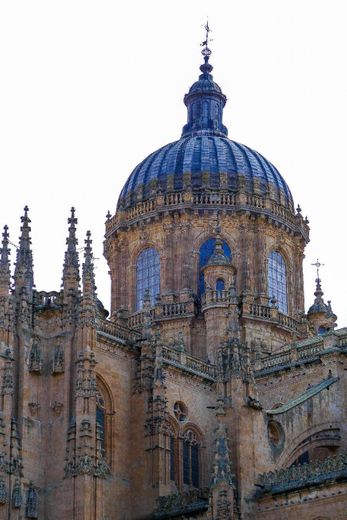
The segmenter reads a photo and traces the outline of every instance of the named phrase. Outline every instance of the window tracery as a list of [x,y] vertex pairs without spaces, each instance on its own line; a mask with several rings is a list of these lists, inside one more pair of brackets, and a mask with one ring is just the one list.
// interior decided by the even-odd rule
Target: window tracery
[[146,290],[149,290],[149,294],[152,306],[153,304],[154,306],[156,297],[160,291],[160,261],[158,252],[153,248],[147,248],[138,255],[136,265],[136,310],[141,310],[143,306],[143,303]]
[[288,314],[287,291],[287,277],[285,261],[280,253],[276,251],[270,253],[268,260],[268,296],[271,298],[275,298],[279,309],[281,313]]
[[196,434],[193,430],[190,429],[185,432],[183,439],[183,484],[198,488],[200,483],[199,450],[200,444]]

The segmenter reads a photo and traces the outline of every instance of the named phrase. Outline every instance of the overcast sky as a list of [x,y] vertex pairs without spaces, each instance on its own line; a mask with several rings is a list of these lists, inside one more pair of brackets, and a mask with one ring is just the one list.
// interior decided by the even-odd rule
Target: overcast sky
[[201,58],[199,45],[204,36],[202,27],[208,14],[213,37],[211,62],[214,67],[214,78],[229,98],[223,116],[231,139],[244,143],[263,154],[278,168],[291,188],[294,198],[310,221],[311,241],[306,250],[305,268],[306,308],[313,302],[315,271],[311,265],[318,257],[324,265],[321,274],[326,301],[330,298],[340,326],[347,325],[346,286],[346,204],[347,74],[347,0],[295,0],[141,1],[14,0],[0,3],[0,152],[1,184],[0,225],[9,224],[12,241],[17,245],[22,208],[27,203],[30,209],[37,290],[60,290],[69,209],[73,204],[77,209],[79,245],[83,246],[85,231],[91,229],[96,259],[98,294],[108,309],[110,296],[108,269],[102,253],[105,216],[108,210],[114,213],[120,190],[135,166],[155,149],[179,138],[186,116],[182,98],[198,75]]

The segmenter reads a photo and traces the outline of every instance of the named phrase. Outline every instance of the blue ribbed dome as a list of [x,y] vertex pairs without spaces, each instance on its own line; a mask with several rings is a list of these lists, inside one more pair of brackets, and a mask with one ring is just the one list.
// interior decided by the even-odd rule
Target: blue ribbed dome
[[221,189],[236,192],[242,187],[247,193],[266,194],[293,210],[293,200],[288,186],[276,168],[260,154],[244,145],[228,139],[228,132],[222,121],[226,97],[211,76],[212,67],[205,56],[205,62],[200,68],[202,73],[184,98],[188,113],[187,122],[183,128],[181,139],[165,146],[151,154],[133,170],[122,191],[118,203],[119,207],[128,207],[140,201],[146,200],[158,193],[165,193],[182,190],[190,185],[194,191],[215,190]]
[[[293,206],[292,196],[286,183],[276,168],[260,154],[244,145],[234,142],[225,137],[210,135],[197,135],[180,139],[163,147],[151,154],[136,167],[128,179],[120,195],[119,204],[123,203],[128,206],[139,200],[145,200],[149,197],[152,190],[164,192],[173,191],[179,191],[183,189],[183,174],[190,174],[192,188],[199,191],[203,188],[217,189],[221,187],[221,173],[227,173],[227,188],[235,192],[239,190],[240,174],[246,180],[245,190],[253,194],[255,179],[259,179],[260,190],[265,195],[272,184],[278,199],[281,191],[284,196],[286,203],[289,207]],[[141,190],[141,195],[139,199],[139,190]]]

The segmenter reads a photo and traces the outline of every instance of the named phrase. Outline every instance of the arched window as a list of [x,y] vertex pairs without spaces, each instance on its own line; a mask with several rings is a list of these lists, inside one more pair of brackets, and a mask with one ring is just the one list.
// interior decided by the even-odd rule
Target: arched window
[[288,310],[287,299],[287,290],[286,267],[284,260],[281,254],[274,251],[269,254],[268,260],[268,296],[271,298],[275,297],[277,302],[278,308],[282,313],[287,314]]
[[153,248],[149,248],[142,251],[137,258],[136,267],[136,310],[142,309],[144,297],[146,290],[149,290],[151,304],[154,306],[156,297],[160,291],[160,261],[158,252]]
[[[202,269],[207,263],[210,258],[214,252],[216,239],[214,238],[210,238],[203,243],[200,248],[199,253],[199,280],[198,291],[199,295],[204,294],[205,290],[205,286],[204,275]],[[222,244],[224,255],[229,259],[231,259],[231,251],[229,246],[224,240]]]
[[221,291],[225,290],[225,283],[223,279],[220,278],[216,280],[216,291]]
[[98,435],[100,439],[101,448],[104,456],[105,452],[105,446],[106,424],[106,419],[105,402],[102,394],[98,390],[96,397],[96,422],[98,431]]
[[165,435],[166,459],[167,470],[166,471],[166,477],[167,481],[177,484],[178,480],[178,465],[177,461],[178,453],[178,441],[177,428],[173,425],[174,421],[170,419],[167,424]]
[[97,378],[96,407],[96,418],[97,438],[99,439],[102,455],[111,467],[112,455],[112,420],[114,411],[110,394],[106,386],[98,376]]
[[198,488],[200,484],[200,455],[199,451],[200,445],[197,438],[196,434],[191,430],[187,430],[184,435],[183,444],[183,484],[191,486]]

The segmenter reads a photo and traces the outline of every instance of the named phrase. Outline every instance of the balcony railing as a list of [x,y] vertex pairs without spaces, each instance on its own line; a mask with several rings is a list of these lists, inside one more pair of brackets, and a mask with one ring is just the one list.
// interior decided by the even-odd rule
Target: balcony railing
[[213,365],[204,362],[198,359],[183,352],[167,347],[162,347],[162,355],[163,361],[167,363],[178,367],[186,370],[197,375],[208,378],[210,380],[214,380],[216,377],[216,367]]
[[338,478],[347,477],[347,453],[342,453],[336,456],[313,462],[300,465],[294,465],[288,468],[280,469],[276,471],[259,475],[258,485],[262,490],[262,492],[280,493],[295,489],[317,485],[330,480]]
[[105,320],[97,319],[97,331],[101,331],[100,332],[117,339],[120,339],[127,342],[133,342],[140,338],[141,334],[138,332],[122,326],[118,324]]

